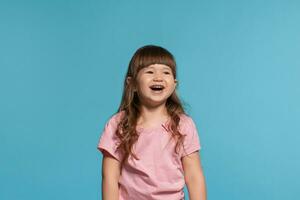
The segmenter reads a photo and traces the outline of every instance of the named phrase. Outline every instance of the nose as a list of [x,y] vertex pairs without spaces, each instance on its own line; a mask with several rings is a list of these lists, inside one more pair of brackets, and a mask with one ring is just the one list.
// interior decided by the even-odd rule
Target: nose
[[158,82],[162,82],[163,80],[161,76],[160,75],[156,75],[153,80],[153,81]]
[[154,76],[153,80],[157,82],[159,82],[163,81],[162,76],[162,74],[158,72],[154,74]]

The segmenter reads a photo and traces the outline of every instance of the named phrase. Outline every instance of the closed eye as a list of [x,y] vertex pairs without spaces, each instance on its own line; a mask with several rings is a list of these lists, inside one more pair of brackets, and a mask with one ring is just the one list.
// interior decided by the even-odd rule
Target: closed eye
[[165,72],[163,73],[165,74],[171,74],[171,73],[167,71]]
[[146,73],[153,74],[153,71],[146,71]]

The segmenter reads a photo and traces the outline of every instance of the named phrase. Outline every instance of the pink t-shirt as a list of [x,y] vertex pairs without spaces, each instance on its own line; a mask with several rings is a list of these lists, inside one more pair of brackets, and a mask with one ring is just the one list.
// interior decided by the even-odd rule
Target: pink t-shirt
[[[182,157],[192,153],[200,149],[200,142],[197,130],[192,118],[184,114],[180,116],[179,130],[181,134],[186,135],[184,142],[185,151],[181,150],[179,154],[175,153],[174,148],[176,144],[172,138],[170,141],[171,135],[166,128],[168,124],[161,124],[158,126],[150,129],[137,128],[137,130],[140,134],[138,139],[133,148],[134,152],[140,160],[131,159],[123,166],[121,175],[119,181],[119,200],[184,200],[184,194],[183,189],[185,184],[184,177],[184,173],[181,160]],[[103,132],[99,141],[98,148],[103,154],[105,149],[109,153],[120,162],[123,155],[116,151],[118,138],[115,134],[117,126],[124,112],[120,112],[111,117],[111,118],[106,124]]]

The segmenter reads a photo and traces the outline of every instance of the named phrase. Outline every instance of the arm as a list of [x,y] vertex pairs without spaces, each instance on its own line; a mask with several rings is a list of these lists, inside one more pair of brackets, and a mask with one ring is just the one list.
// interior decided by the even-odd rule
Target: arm
[[120,175],[120,162],[112,157],[107,153],[103,158],[102,165],[102,199],[105,200],[118,200],[119,198],[119,190],[118,183]]
[[186,156],[185,155],[182,159],[185,180],[189,194],[189,199],[192,200],[206,200],[206,192],[205,179],[202,168],[200,158],[198,151]]

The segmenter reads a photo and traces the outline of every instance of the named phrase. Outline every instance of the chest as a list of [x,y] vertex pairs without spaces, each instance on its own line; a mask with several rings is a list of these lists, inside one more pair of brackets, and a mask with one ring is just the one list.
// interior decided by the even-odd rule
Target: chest
[[175,151],[176,142],[172,137],[171,133],[164,130],[156,130],[151,132],[141,133],[138,140],[135,144],[133,149],[139,159],[136,164],[140,164],[141,163],[145,166],[157,168],[163,167],[172,168],[176,168],[181,167],[181,161],[179,155]]

